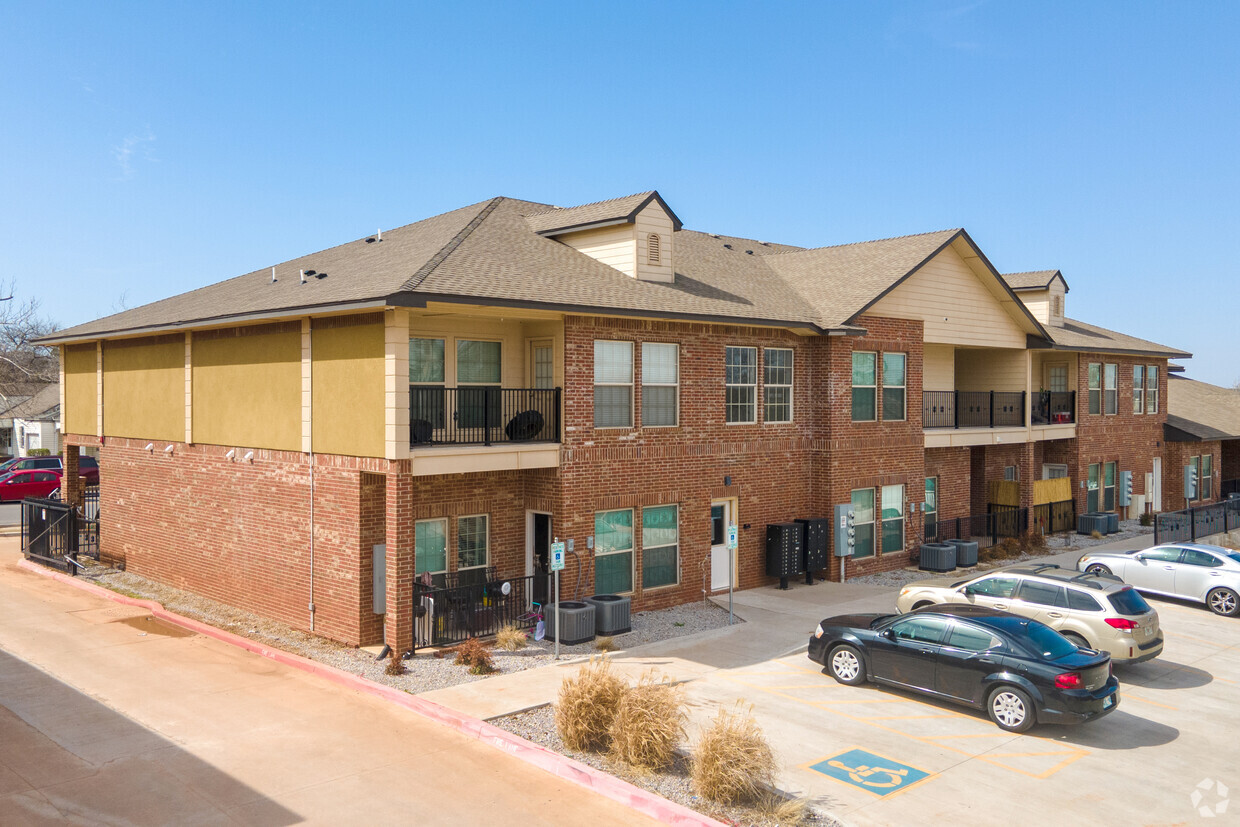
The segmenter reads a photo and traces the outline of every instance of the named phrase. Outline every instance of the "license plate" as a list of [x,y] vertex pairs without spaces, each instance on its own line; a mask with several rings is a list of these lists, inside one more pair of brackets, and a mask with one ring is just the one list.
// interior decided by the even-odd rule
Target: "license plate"
[[1114,705],[1115,701],[1115,693],[1106,697],[1103,702],[1103,709],[1109,709]]

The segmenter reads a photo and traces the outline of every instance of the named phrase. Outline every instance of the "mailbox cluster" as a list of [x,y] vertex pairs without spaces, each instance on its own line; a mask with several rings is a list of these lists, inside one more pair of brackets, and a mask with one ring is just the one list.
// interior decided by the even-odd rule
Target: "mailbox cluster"
[[767,525],[766,556],[766,572],[768,576],[781,578],[780,588],[788,588],[787,579],[791,576],[806,573],[806,583],[813,583],[813,572],[824,570],[828,567],[828,550],[830,529],[826,518],[813,518]]

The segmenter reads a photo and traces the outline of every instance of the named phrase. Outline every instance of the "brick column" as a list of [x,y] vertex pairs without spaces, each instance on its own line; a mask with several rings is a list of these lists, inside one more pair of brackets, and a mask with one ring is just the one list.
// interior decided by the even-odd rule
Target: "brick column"
[[1020,481],[1020,508],[1030,508],[1033,503],[1033,482],[1040,478],[1040,469],[1035,466],[1035,442],[1026,442],[1021,447],[1018,463],[1018,477]]
[[63,448],[63,472],[61,488],[61,497],[63,501],[79,508],[83,506],[84,498],[84,487],[80,476],[79,463],[80,450],[79,446],[66,444]]
[[413,639],[412,590],[414,566],[413,493],[412,479],[404,462],[393,462],[386,477],[385,522],[386,562],[386,610],[384,618],[384,641],[397,653],[402,653],[411,648]]

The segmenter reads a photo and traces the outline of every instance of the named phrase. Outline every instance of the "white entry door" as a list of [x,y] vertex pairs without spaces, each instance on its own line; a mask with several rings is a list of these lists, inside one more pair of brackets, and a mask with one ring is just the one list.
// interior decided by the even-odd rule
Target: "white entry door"
[[1162,512],[1162,488],[1161,457],[1153,457],[1151,496],[1151,510],[1154,512]]
[[[729,563],[731,553],[727,547],[727,526],[732,524],[734,520],[732,501],[728,500],[712,501],[711,510],[711,572],[710,585],[711,591],[726,590],[729,586]],[[735,580],[735,569],[733,565],[733,576]]]

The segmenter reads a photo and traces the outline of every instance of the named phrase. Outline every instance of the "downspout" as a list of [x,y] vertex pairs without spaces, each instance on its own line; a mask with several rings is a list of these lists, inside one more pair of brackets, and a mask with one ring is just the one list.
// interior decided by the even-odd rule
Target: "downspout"
[[310,364],[310,370],[307,380],[310,386],[311,408],[311,415],[309,421],[310,437],[309,452],[310,474],[310,502],[309,506],[310,526],[309,549],[309,625],[311,633],[315,632],[314,572],[315,552],[315,464],[313,448],[313,420],[312,416],[313,404],[313,382],[312,378],[313,350],[312,329],[308,337],[307,354]]

